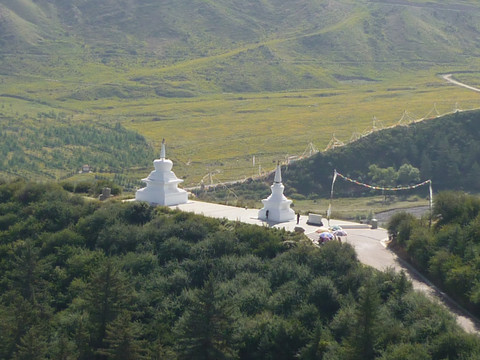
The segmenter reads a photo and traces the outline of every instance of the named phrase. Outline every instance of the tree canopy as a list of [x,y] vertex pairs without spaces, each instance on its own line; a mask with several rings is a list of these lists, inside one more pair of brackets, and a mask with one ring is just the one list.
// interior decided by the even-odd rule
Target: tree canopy
[[413,264],[453,298],[458,301],[476,315],[480,316],[480,277],[479,273],[480,263],[479,253],[480,249],[480,199],[476,196],[459,192],[447,191],[436,194],[433,211],[433,226],[429,228],[427,219],[417,219],[411,215],[403,212],[393,216],[388,225],[389,232],[393,239],[392,247],[400,250]]
[[[418,122],[408,125],[378,131],[345,146],[317,154],[306,160],[293,163],[282,173],[287,192],[308,195],[313,193],[317,196],[327,195],[330,188],[334,169],[347,176],[378,186],[405,185],[431,179],[436,190],[459,190],[476,191],[480,190],[478,179],[480,174],[479,169],[480,148],[477,143],[480,136],[480,111],[459,112],[438,118]],[[360,194],[366,190],[350,184],[339,183],[336,189],[338,194],[353,193]]]
[[[476,336],[466,334],[459,329],[454,318],[441,307],[413,291],[404,274],[391,271],[379,272],[359,263],[351,245],[332,242],[317,248],[304,235],[223,220],[213,219],[136,202],[131,203],[91,201],[65,191],[56,184],[37,184],[15,181],[0,184],[0,359],[334,359],[387,359],[418,354],[418,358],[474,358],[480,356],[480,342]],[[455,263],[455,254],[450,254],[448,263]]]

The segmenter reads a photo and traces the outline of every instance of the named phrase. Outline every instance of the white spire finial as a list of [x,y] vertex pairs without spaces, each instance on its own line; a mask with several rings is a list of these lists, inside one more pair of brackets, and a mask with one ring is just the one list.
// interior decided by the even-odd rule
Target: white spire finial
[[281,173],[281,169],[280,162],[278,161],[276,170],[275,172],[274,183],[281,183],[282,181]]
[[165,159],[166,155],[165,144],[165,138],[163,138],[162,143],[160,157],[161,159]]

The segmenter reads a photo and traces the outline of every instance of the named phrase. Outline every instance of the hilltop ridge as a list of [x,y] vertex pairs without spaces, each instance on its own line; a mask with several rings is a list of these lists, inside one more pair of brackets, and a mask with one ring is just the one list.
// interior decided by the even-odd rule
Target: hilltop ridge
[[[244,1],[171,1],[157,2],[152,0],[111,2],[81,1],[16,1],[2,0],[0,4],[0,23],[3,60],[0,65],[2,73],[14,74],[19,71],[29,74],[56,75],[50,71],[58,67],[58,62],[66,62],[79,65],[92,63],[114,69],[157,67],[159,71],[141,75],[126,76],[124,82],[152,86],[161,80],[167,94],[173,88],[180,88],[188,93],[219,92],[272,91],[332,87],[340,81],[352,79],[379,80],[384,72],[397,72],[427,68],[437,65],[466,65],[475,61],[478,56],[480,30],[475,12],[480,6],[474,2],[457,2],[453,4],[414,1],[305,1],[287,4],[278,0],[260,2]],[[40,64],[33,68],[24,68],[32,61],[31,56]]]

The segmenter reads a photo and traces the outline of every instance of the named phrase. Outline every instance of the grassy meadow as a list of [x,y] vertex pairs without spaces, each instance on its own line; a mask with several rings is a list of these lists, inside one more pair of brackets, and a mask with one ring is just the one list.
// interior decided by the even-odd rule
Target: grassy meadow
[[[349,198],[336,198],[332,199],[332,218],[339,219],[357,220],[358,221],[367,219],[373,217],[377,214],[388,210],[399,209],[405,209],[409,208],[430,205],[426,197],[423,198],[416,195],[401,198],[391,197],[385,203],[385,198],[381,195],[376,196]],[[294,200],[294,206],[295,210],[303,214],[314,213],[322,214],[326,218],[326,212],[329,206],[330,199],[318,199],[314,200]]]
[[[17,97],[1,97],[0,111],[7,115],[15,114],[19,117],[53,111],[62,113],[72,121],[87,121],[120,122],[123,126],[144,136],[158,153],[162,137],[167,139],[167,156],[174,161],[176,174],[185,180],[185,186],[197,186],[203,178],[205,183],[210,182],[210,172],[215,183],[250,177],[272,170],[276,161],[285,161],[290,157],[299,157],[310,153],[309,143],[322,152],[334,137],[344,144],[369,131],[428,117],[451,112],[455,109],[467,110],[480,107],[480,94],[448,83],[440,77],[438,73],[447,73],[449,69],[436,68],[426,72],[413,72],[387,76],[377,73],[377,81],[353,80],[340,82],[335,88],[280,92],[244,93],[224,93],[182,98],[150,96],[147,92],[142,98],[103,97],[77,100],[65,95],[72,92],[72,83],[68,80],[53,81],[31,77],[25,78],[24,82],[10,82],[8,77],[0,78],[7,92],[22,94]],[[459,80],[478,84],[479,73],[463,73],[454,75]],[[149,173],[143,168],[130,170],[132,178],[144,177]],[[112,78],[102,73],[97,79],[98,86]],[[118,81],[126,80],[131,74],[119,74]],[[75,92],[80,92],[83,86],[77,83]],[[93,84],[84,84],[85,88],[91,90]],[[129,87],[123,83],[122,88]]]
[[[248,7],[238,7],[229,1],[203,2],[178,1],[174,3],[145,0],[120,9],[117,2],[99,3],[89,0],[76,4],[58,1],[49,5],[30,0],[0,2],[0,12],[7,14],[0,22],[3,31],[0,37],[0,119],[30,122],[47,113],[51,119],[63,118],[67,123],[86,122],[91,124],[118,123],[143,136],[158,154],[162,137],[167,139],[167,154],[175,163],[175,172],[189,187],[203,182],[223,182],[251,177],[272,170],[276,162],[308,155],[312,146],[323,151],[333,138],[346,143],[372,130],[446,113],[480,107],[480,94],[448,83],[438,75],[453,72],[456,79],[474,85],[480,84],[480,69],[478,61],[478,4],[472,1],[450,4],[438,1],[394,2],[349,1],[292,3],[287,7],[273,1],[251,2]],[[147,175],[150,170],[144,163],[137,167],[129,165],[121,174],[136,180]],[[58,160],[53,177],[62,179],[75,171],[69,162]]]

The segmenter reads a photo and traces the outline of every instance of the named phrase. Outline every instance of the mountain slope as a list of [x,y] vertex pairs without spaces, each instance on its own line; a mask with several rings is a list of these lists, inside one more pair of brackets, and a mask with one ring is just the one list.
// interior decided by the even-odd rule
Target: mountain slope
[[[308,0],[291,3],[277,0],[261,1],[164,1],[144,0],[98,1],[88,0],[61,1],[1,0],[0,5],[0,23],[3,54],[23,53],[24,59],[8,57],[0,66],[1,72],[12,71],[12,59],[17,59],[14,69],[29,72],[33,69],[22,67],[30,61],[24,57],[33,52],[43,54],[44,58],[35,60],[43,65],[33,71],[45,75],[55,65],[53,54],[63,59],[80,62],[80,76],[83,66],[93,62],[110,68],[161,69],[167,66],[169,76],[182,76],[185,80],[177,84],[163,73],[152,73],[151,77],[170,86],[186,88],[197,94],[207,91],[262,91],[328,87],[336,84],[339,76],[381,79],[383,73],[426,68],[436,65],[466,66],[477,62],[480,47],[479,4],[472,2],[461,2],[445,5],[440,2],[378,1],[330,1]],[[202,58],[200,63],[190,62]]]

